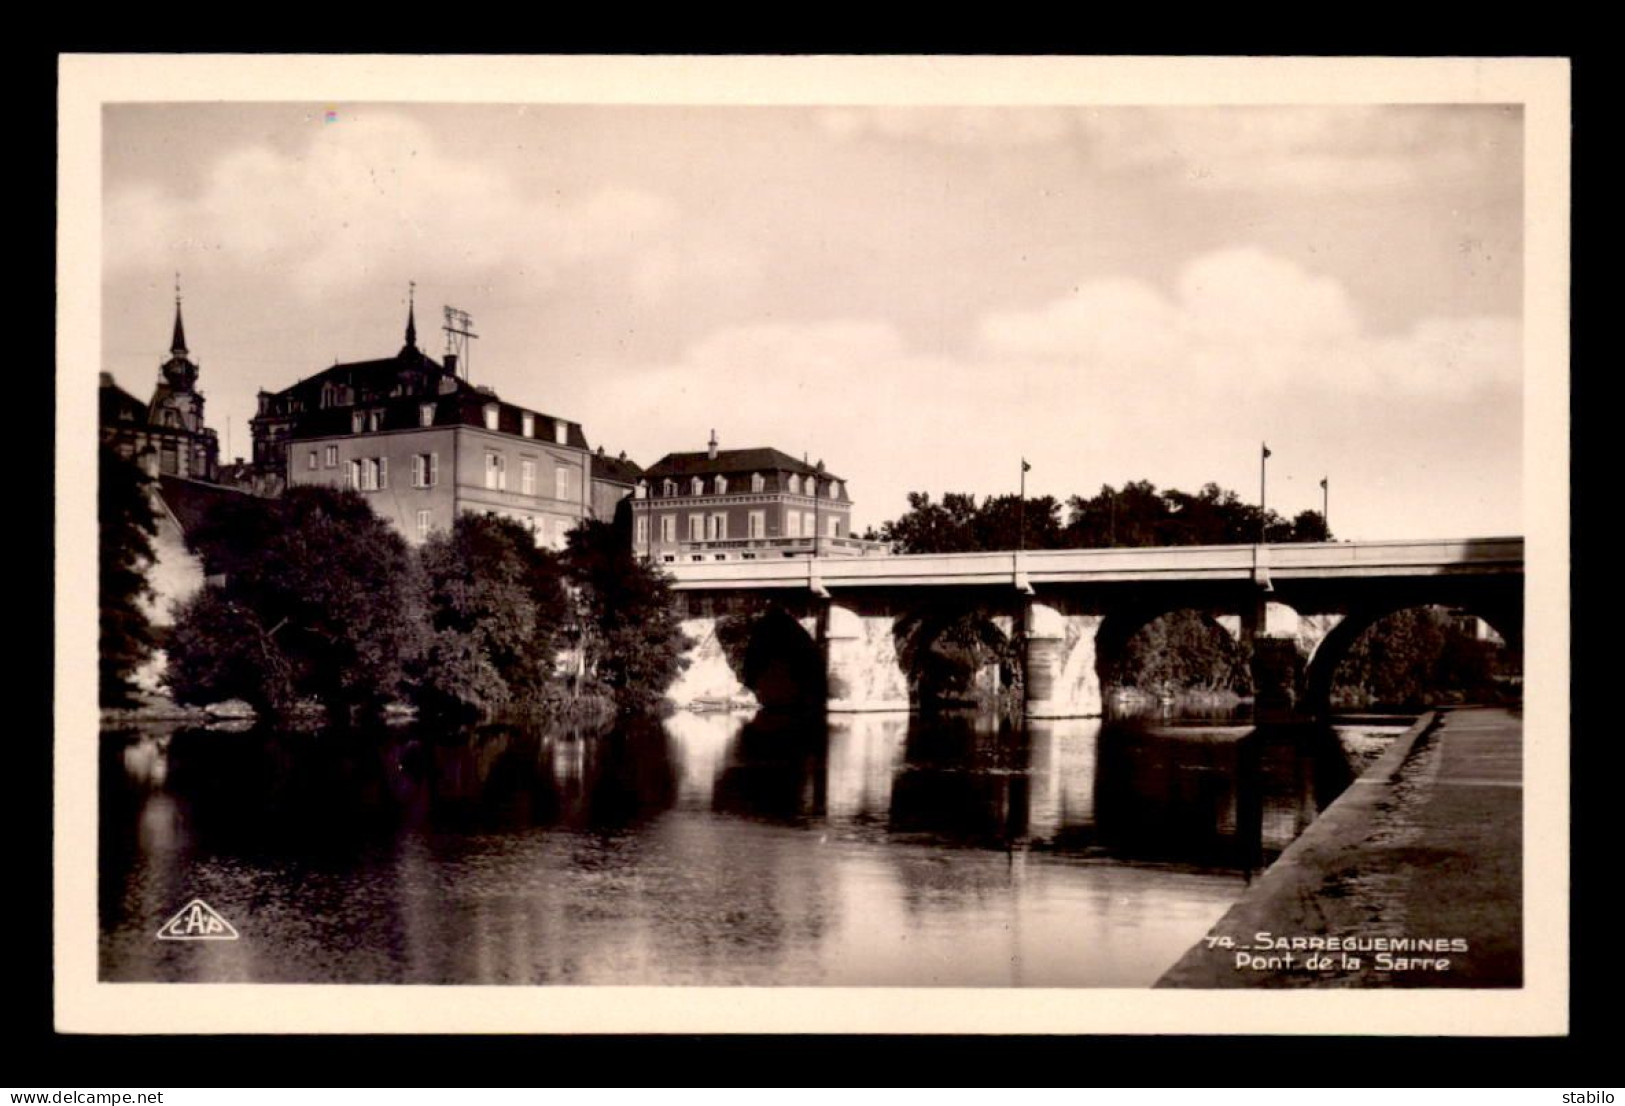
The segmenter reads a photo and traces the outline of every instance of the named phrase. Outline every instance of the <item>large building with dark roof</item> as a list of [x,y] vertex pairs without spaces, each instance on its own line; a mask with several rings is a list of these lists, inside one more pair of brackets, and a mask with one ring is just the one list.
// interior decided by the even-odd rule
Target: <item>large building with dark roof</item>
[[888,549],[883,543],[862,541],[851,535],[852,500],[845,480],[826,469],[822,461],[812,465],[771,447],[720,450],[714,431],[705,451],[668,454],[645,471],[639,493],[632,503],[634,552],[656,563],[750,560],[794,556],[848,556],[882,554]]
[[118,386],[109,372],[100,376],[99,415],[101,440],[124,457],[138,461],[151,476],[166,475],[206,481],[215,481],[218,467],[218,442],[216,432],[205,425],[203,394],[196,388],[200,369],[187,349],[180,300],[177,296],[170,357],[161,365],[151,401],[143,402]]
[[579,423],[508,402],[459,376],[454,354],[439,363],[418,348],[413,307],[409,309],[404,345],[394,357],[334,365],[276,393],[261,391],[257,415],[252,420],[255,469],[293,484],[323,484],[358,489],[378,512],[414,544],[450,526],[457,513],[475,511],[513,518],[532,531],[538,544],[562,549],[567,531],[597,514],[600,499],[610,506],[632,490],[618,467],[595,485],[594,457]]

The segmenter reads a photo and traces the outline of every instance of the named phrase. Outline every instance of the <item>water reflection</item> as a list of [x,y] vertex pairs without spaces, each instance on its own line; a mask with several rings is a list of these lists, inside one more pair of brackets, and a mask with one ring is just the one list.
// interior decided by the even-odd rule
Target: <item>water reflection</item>
[[[499,725],[444,733],[425,727],[316,732],[122,731],[103,734],[101,837],[102,976],[109,979],[412,982],[1102,986],[1148,984],[1218,918],[1253,871],[1286,845],[1348,783],[1349,770],[1329,730],[1063,719],[1013,727],[979,715],[807,717],[767,712],[755,718],[686,714],[590,734]],[[192,896],[205,898],[243,933],[242,940],[194,945],[152,940],[159,925]]]

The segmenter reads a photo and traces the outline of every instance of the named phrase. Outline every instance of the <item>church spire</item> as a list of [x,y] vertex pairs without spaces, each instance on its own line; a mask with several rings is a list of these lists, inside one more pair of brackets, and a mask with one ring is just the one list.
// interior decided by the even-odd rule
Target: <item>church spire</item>
[[405,349],[416,349],[415,304],[415,280],[409,283],[409,311],[405,335]]
[[178,356],[188,354],[185,340],[181,309],[181,298],[179,276],[177,272],[176,277],[176,293],[175,297],[176,311],[172,341],[171,352]]

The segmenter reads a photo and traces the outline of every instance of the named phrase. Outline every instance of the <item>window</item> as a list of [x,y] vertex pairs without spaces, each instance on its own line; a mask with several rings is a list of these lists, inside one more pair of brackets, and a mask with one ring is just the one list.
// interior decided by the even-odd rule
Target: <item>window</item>
[[702,541],[705,537],[705,515],[696,513],[688,515],[688,537],[690,541]]
[[505,457],[499,452],[488,450],[485,455],[485,488],[493,490],[505,490],[506,486]]
[[528,496],[536,495],[536,464],[534,460],[525,459],[521,461],[521,492]]
[[534,438],[534,415],[528,411],[521,414],[521,431],[523,437],[530,438]]
[[315,471],[318,467],[318,452],[313,450],[308,453],[308,468]]
[[648,491],[648,486],[641,479],[634,488],[634,498],[640,500],[646,498]]
[[671,479],[665,479],[662,485],[662,496],[667,497],[674,497],[677,493],[677,486],[675,481]]
[[696,476],[690,480],[690,494],[694,496],[699,496],[703,494],[703,478]]
[[420,540],[425,538],[429,535],[431,528],[431,511],[427,509],[421,509],[416,512],[416,520],[417,534]]
[[839,482],[835,481],[831,481],[828,487],[829,497],[832,501],[839,498]]
[[358,434],[363,432],[365,423],[365,412],[358,410],[352,412],[352,433]]
[[555,498],[561,500],[571,500],[571,470],[566,467],[560,467],[555,470]]
[[671,543],[676,541],[676,516],[667,514],[660,517],[660,540],[665,543]]
[[420,405],[419,412],[419,423],[420,427],[428,427],[434,425],[435,413],[435,405],[431,403],[425,403]]
[[836,538],[840,537],[840,518],[836,515],[831,515],[827,517],[827,536],[831,538]]
[[803,535],[810,538],[815,537],[817,533],[815,517],[813,513],[803,513],[803,527],[802,531]]
[[766,479],[764,475],[760,473],[753,473],[751,477],[751,490],[755,493],[760,493],[765,491],[766,487]]
[[487,404],[483,410],[483,415],[484,425],[486,429],[494,431],[498,429],[499,407],[495,404]]
[[554,439],[557,444],[568,444],[568,425],[562,420],[555,419],[554,422]]
[[352,479],[357,482],[356,486],[363,491],[372,491],[387,487],[387,458],[365,458],[352,462]]
[[349,470],[349,474],[347,486],[353,489],[360,489],[362,486],[362,460],[355,459],[350,462]]
[[801,489],[800,478],[797,474],[790,474],[787,483],[787,489],[792,494],[799,494]]
[[645,516],[640,516],[634,520],[634,541],[636,545],[642,546],[647,544],[649,531],[648,524],[648,518]]
[[338,447],[335,445],[329,445],[325,447],[325,467],[332,468],[338,466]]
[[755,510],[748,513],[748,538],[764,538],[765,534],[766,512],[761,510]]
[[714,488],[715,494],[720,495],[726,494],[728,485],[726,478],[719,474],[714,479]]
[[570,527],[568,520],[555,518],[552,522],[552,544],[554,549],[561,550],[567,547],[567,533]]
[[727,517],[725,513],[713,513],[708,517],[707,537],[711,540],[724,540],[727,536]]
[[374,410],[368,412],[368,429],[375,432],[381,430],[383,426],[383,410]]
[[412,482],[414,487],[433,487],[437,482],[437,453],[425,453],[414,455]]
[[801,517],[799,512],[791,511],[786,514],[787,530],[787,537],[797,537],[801,537],[800,526]]

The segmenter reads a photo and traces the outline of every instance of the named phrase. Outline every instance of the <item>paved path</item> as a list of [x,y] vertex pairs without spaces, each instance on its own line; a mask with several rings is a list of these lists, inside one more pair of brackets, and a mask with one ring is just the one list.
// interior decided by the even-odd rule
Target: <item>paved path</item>
[[[1424,718],[1306,830],[1201,941],[1158,981],[1158,987],[1518,987],[1522,980],[1522,721],[1519,712],[1498,708],[1460,708]],[[1436,942],[1432,950],[1414,947],[1418,938]]]

